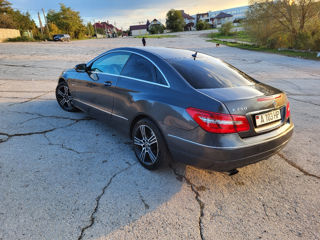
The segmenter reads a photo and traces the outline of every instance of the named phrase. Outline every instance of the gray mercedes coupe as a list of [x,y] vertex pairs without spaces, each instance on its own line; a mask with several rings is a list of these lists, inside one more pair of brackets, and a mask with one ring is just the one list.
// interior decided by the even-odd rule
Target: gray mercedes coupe
[[102,54],[85,64],[79,64],[74,68],[61,73],[56,91],[56,97],[59,104],[65,111],[74,111],[81,110],[96,118],[103,120],[124,131],[132,138],[134,151],[140,163],[147,169],[155,169],[172,158],[192,165],[219,171],[231,171],[237,168],[268,158],[284,147],[292,135],[294,126],[291,120],[289,102],[285,93],[275,88],[259,82],[231,65],[211,56],[193,51],[177,49],[152,47],[141,48],[121,48],[113,49]]

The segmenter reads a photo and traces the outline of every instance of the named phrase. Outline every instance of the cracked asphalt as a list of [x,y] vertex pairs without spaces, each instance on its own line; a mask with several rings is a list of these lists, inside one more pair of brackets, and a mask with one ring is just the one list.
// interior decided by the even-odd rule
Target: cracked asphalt
[[141,45],[141,39],[128,38],[75,41],[68,43],[0,43],[0,239],[208,239],[320,239],[320,172],[319,128],[320,106],[320,62],[271,54],[247,51],[223,46],[219,47],[193,32],[180,34],[178,38],[160,39],[147,39],[147,45],[185,48],[196,50],[221,58],[263,82],[282,89],[288,94],[291,104],[292,117],[295,124],[295,132],[291,141],[283,150],[269,159],[240,169],[239,173],[233,176],[174,163],[169,168],[151,172],[144,169],[136,161],[129,138],[121,134],[104,123],[95,120],[82,113],[69,113],[61,110],[55,100],[54,92],[59,74],[66,68],[72,68],[76,63],[86,62],[100,53],[115,47]]

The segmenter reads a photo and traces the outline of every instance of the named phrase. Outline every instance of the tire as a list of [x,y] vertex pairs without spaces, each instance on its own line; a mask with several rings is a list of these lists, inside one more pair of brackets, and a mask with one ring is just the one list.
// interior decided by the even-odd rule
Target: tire
[[142,166],[149,170],[153,170],[157,169],[161,166],[167,165],[169,157],[169,152],[166,145],[165,141],[159,129],[153,122],[146,118],[145,118],[138,121],[135,125],[132,132],[132,136],[134,149],[136,156]]
[[75,108],[72,103],[72,97],[70,93],[69,88],[66,82],[63,82],[59,83],[56,89],[56,98],[59,105],[63,110],[70,112],[76,112],[80,110],[76,108]]

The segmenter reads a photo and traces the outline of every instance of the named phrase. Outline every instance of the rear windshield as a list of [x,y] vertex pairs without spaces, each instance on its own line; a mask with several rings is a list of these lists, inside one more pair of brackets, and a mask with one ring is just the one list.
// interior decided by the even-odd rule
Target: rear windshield
[[194,88],[198,89],[221,88],[234,87],[241,86],[252,85],[256,82],[252,78],[248,76],[232,66],[220,60],[210,56],[203,54],[198,53],[195,61],[190,54],[190,58],[172,58],[167,60]]

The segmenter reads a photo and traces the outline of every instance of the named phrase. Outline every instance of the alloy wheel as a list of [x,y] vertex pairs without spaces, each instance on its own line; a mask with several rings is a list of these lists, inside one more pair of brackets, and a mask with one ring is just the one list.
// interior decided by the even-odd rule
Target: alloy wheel
[[63,84],[59,86],[58,87],[56,93],[57,100],[62,108],[66,110],[72,110],[73,108],[72,103],[71,105],[72,97],[70,94],[68,86],[64,84]]
[[134,146],[136,154],[141,162],[146,165],[152,165],[157,161],[159,153],[158,141],[156,136],[154,132],[149,126],[145,125],[140,125],[137,129],[134,135]]

